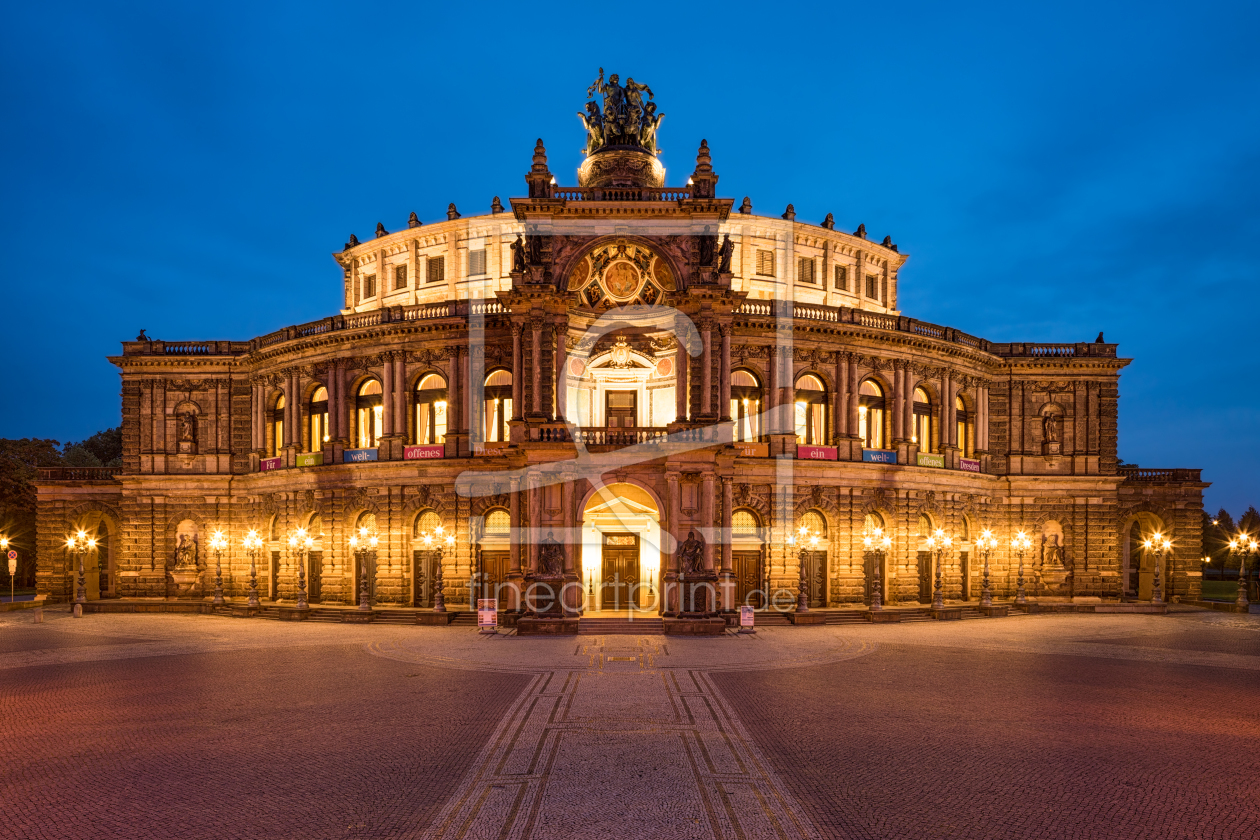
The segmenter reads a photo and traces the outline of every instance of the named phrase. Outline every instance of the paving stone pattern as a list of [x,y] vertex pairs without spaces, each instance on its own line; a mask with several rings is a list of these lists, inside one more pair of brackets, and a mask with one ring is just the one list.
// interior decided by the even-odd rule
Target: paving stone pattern
[[702,639],[638,636],[543,638],[479,635],[472,628],[298,624],[170,615],[97,615],[78,620],[54,613],[40,626],[21,614],[0,616],[0,838],[360,838],[957,838],[1260,838],[1260,809],[1253,791],[1260,750],[1260,617],[1186,611],[1170,616],[1047,615],[940,624],[763,628],[755,635]]

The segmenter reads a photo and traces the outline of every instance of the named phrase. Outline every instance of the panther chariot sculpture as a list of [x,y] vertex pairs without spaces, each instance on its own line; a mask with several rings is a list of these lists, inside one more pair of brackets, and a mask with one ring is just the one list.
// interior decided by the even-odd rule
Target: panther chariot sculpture
[[586,159],[579,171],[579,181],[582,186],[637,186],[660,187],[664,185],[664,169],[656,158],[660,151],[657,142],[657,133],[665,114],[658,112],[652,88],[629,77],[621,85],[619,74],[612,74],[605,80],[604,69],[600,68],[598,77],[586,92],[589,100],[578,114],[586,130],[587,140],[584,150]]

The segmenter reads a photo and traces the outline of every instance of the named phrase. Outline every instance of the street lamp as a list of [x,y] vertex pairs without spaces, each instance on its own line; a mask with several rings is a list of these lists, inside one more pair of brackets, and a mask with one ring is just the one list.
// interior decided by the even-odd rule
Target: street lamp
[[288,544],[292,555],[296,555],[297,560],[299,585],[296,609],[308,609],[306,586],[306,576],[305,569],[308,556],[313,544],[313,539],[304,528],[299,528],[288,537]]
[[1229,542],[1230,553],[1239,556],[1240,565],[1238,579],[1238,591],[1235,605],[1245,611],[1249,608],[1249,601],[1247,591],[1246,568],[1247,557],[1257,549],[1257,541],[1245,534],[1241,534]]
[[878,611],[882,609],[881,576],[881,567],[891,543],[891,538],[883,534],[883,529],[877,527],[863,537],[864,548],[866,552],[873,555],[873,583],[870,601],[870,611]]
[[250,586],[248,600],[248,607],[255,608],[260,606],[257,587],[256,560],[264,542],[255,529],[251,529],[243,539],[242,543],[250,559]]
[[[11,591],[10,604],[14,601],[15,596],[14,589],[16,570],[16,552],[13,558],[8,559],[8,569],[11,586]],[[9,541],[7,536],[0,536],[0,553],[8,554],[9,547]]]
[[366,527],[360,527],[357,534],[352,534],[349,539],[349,544],[359,566],[360,572],[360,595],[358,611],[371,611],[369,600],[369,586],[366,559],[369,552],[374,552],[378,544],[378,538],[375,533],[370,533]]
[[[77,533],[68,538],[66,543],[67,549],[78,555],[78,579],[75,604],[82,604],[86,602],[86,584],[84,564],[83,558],[85,554],[96,546],[96,540],[88,535],[81,528]],[[81,614],[81,606],[76,613],[76,616]]]
[[935,553],[936,561],[933,601],[933,609],[939,610],[944,608],[944,603],[942,581],[942,567],[945,555],[952,545],[952,538],[945,534],[943,529],[938,528],[926,541],[929,551]]
[[[436,555],[436,572],[434,584],[434,604],[433,608],[435,612],[445,612],[444,595],[443,562],[445,548],[453,549],[455,545],[455,537],[453,532],[446,532],[443,525],[439,524],[434,527],[433,532],[422,534],[421,538],[426,551],[434,551]],[[470,603],[470,607],[476,606]],[[472,597],[470,592],[470,602]]]
[[1024,585],[1024,554],[1031,546],[1031,541],[1023,530],[1019,530],[1011,542],[1017,554],[1018,558],[1017,590],[1015,604],[1027,604]]
[[993,548],[998,544],[990,529],[984,529],[981,534],[975,541],[976,546],[981,550],[984,562],[983,569],[983,581],[981,601],[981,607],[992,607],[992,596],[990,582],[990,554]]
[[820,535],[810,531],[808,525],[803,524],[799,527],[797,535],[789,535],[788,540],[789,546],[796,545],[799,534],[800,546],[798,555],[799,567],[797,612],[808,612],[809,608],[808,604],[806,554],[807,549],[816,551],[820,541]]
[[226,604],[223,594],[221,566],[221,553],[228,545],[228,541],[224,534],[221,530],[217,530],[212,533],[209,544],[216,558],[215,589],[212,603],[217,606]]
[[1153,585],[1151,603],[1156,604],[1163,604],[1163,601],[1160,573],[1161,560],[1165,559],[1171,551],[1171,541],[1157,532],[1151,537],[1146,539],[1142,544],[1145,550],[1154,552]]

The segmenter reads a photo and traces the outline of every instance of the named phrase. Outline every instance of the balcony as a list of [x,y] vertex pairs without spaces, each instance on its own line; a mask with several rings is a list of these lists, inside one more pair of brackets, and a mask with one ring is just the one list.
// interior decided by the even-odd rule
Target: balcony
[[112,481],[123,472],[123,467],[44,467],[38,469],[38,481],[57,481],[74,482],[97,481]]

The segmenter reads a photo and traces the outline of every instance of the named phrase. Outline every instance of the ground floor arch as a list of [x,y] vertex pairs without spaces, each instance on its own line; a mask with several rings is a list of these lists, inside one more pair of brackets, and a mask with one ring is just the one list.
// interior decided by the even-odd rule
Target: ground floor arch
[[1155,513],[1141,510],[1132,516],[1123,527],[1120,535],[1121,553],[1121,582],[1123,595],[1149,601],[1153,596],[1156,555],[1143,548],[1143,542],[1157,533],[1167,534],[1167,526],[1163,519]]
[[662,538],[659,507],[653,494],[636,484],[614,483],[595,488],[585,501],[582,514],[579,570],[588,610],[622,610],[657,611],[661,598]]

